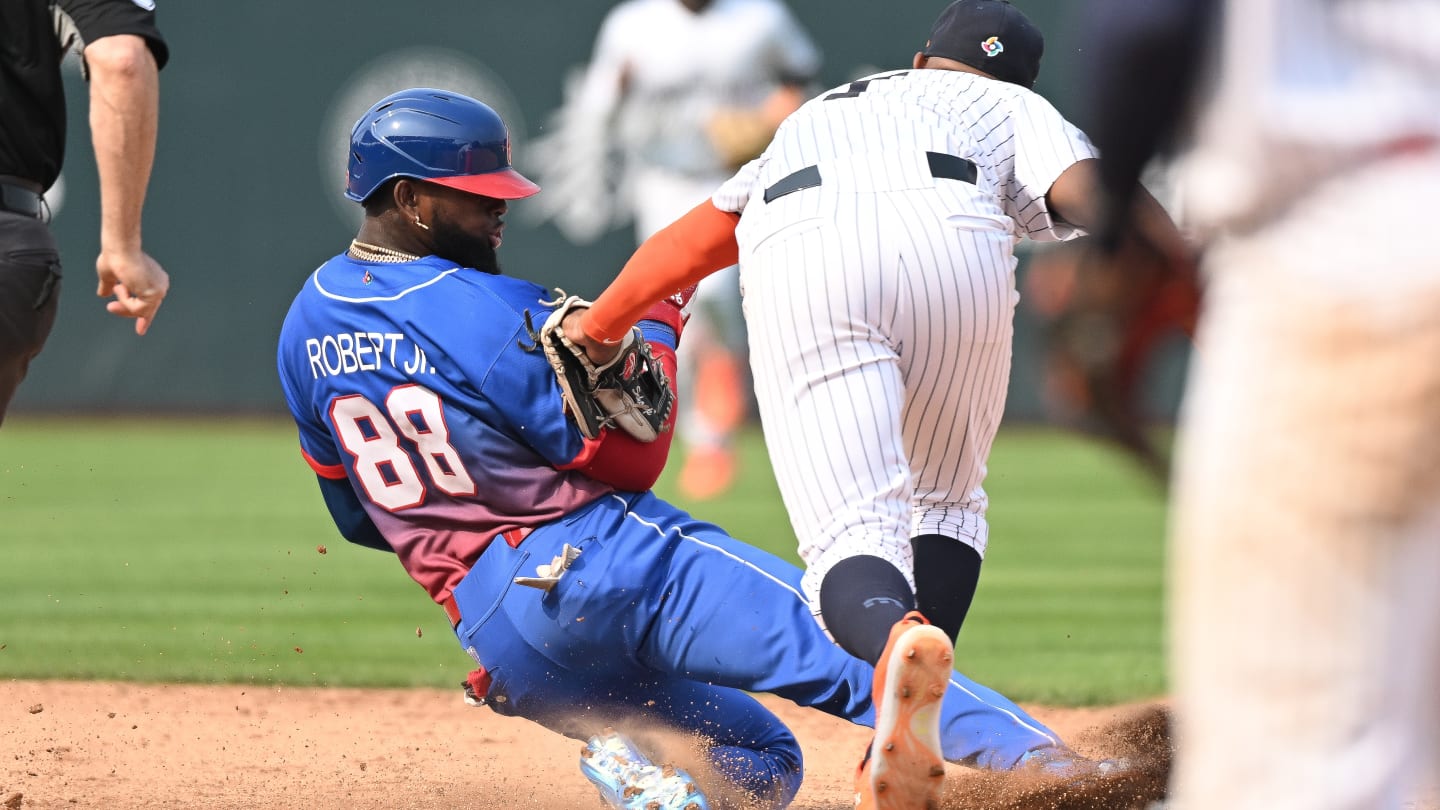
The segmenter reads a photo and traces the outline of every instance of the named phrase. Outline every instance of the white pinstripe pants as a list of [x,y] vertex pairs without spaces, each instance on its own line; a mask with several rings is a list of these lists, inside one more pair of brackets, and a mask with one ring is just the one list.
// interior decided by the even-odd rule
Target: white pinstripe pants
[[987,541],[985,463],[1003,412],[1010,366],[1015,302],[1013,239],[997,222],[958,215],[975,189],[956,180],[930,180],[930,187],[897,191],[839,192],[825,186],[795,192],[767,204],[757,200],[748,207],[739,231],[742,285],[756,395],[771,460],[807,569],[803,585],[818,619],[818,587],[826,571],[841,559],[860,554],[878,555],[894,563],[913,584],[913,557],[909,541],[916,533],[938,533],[961,539],[983,555]]
[[1179,736],[1173,807],[1179,810],[1378,810],[1413,806],[1405,795],[1440,766],[1440,336],[1440,252],[1421,222],[1401,223],[1396,217],[1424,215],[1397,202],[1440,190],[1440,151],[1428,158],[1374,166],[1333,181],[1259,233],[1212,250],[1206,261],[1213,268],[1186,397],[1177,467],[1170,571],[1172,668]]

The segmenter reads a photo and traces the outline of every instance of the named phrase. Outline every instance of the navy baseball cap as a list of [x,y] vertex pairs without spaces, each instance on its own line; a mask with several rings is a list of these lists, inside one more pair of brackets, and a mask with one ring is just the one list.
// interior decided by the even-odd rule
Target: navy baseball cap
[[947,58],[966,64],[1000,80],[1032,88],[1037,77],[1044,46],[1043,34],[1021,11],[1006,0],[955,0],[938,17],[922,52],[922,56]]

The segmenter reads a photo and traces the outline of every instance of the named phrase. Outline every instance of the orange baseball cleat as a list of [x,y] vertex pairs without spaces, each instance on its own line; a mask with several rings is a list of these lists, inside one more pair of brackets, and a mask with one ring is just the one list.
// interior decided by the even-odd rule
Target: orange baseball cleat
[[945,771],[940,739],[941,704],[952,672],[953,646],[944,632],[930,624],[914,610],[894,626],[875,671],[873,698],[876,706],[876,732],[868,755],[856,771],[856,807],[862,810],[927,810],[938,807]]

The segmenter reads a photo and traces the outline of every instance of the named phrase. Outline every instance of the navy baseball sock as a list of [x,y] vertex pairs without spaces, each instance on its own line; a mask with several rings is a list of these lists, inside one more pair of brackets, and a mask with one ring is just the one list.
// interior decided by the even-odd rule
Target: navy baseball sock
[[827,572],[820,586],[820,606],[827,629],[839,645],[849,653],[872,664],[877,663],[887,642],[891,628],[914,608],[914,596],[905,577],[892,563],[876,556],[862,555],[843,559]]
[[952,641],[956,641],[976,591],[982,560],[980,554],[971,546],[954,538],[936,534],[918,536],[912,539],[914,558],[917,606],[919,610],[928,620],[946,633]]

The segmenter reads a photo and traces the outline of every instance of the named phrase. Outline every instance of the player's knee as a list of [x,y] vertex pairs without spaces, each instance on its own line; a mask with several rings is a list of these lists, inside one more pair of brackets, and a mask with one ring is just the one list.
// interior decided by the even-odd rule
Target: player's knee
[[803,780],[803,756],[798,741],[787,729],[785,734],[767,744],[761,754],[770,766],[771,778],[768,785],[762,790],[756,792],[758,796],[767,806],[779,808],[788,806],[796,796]]

